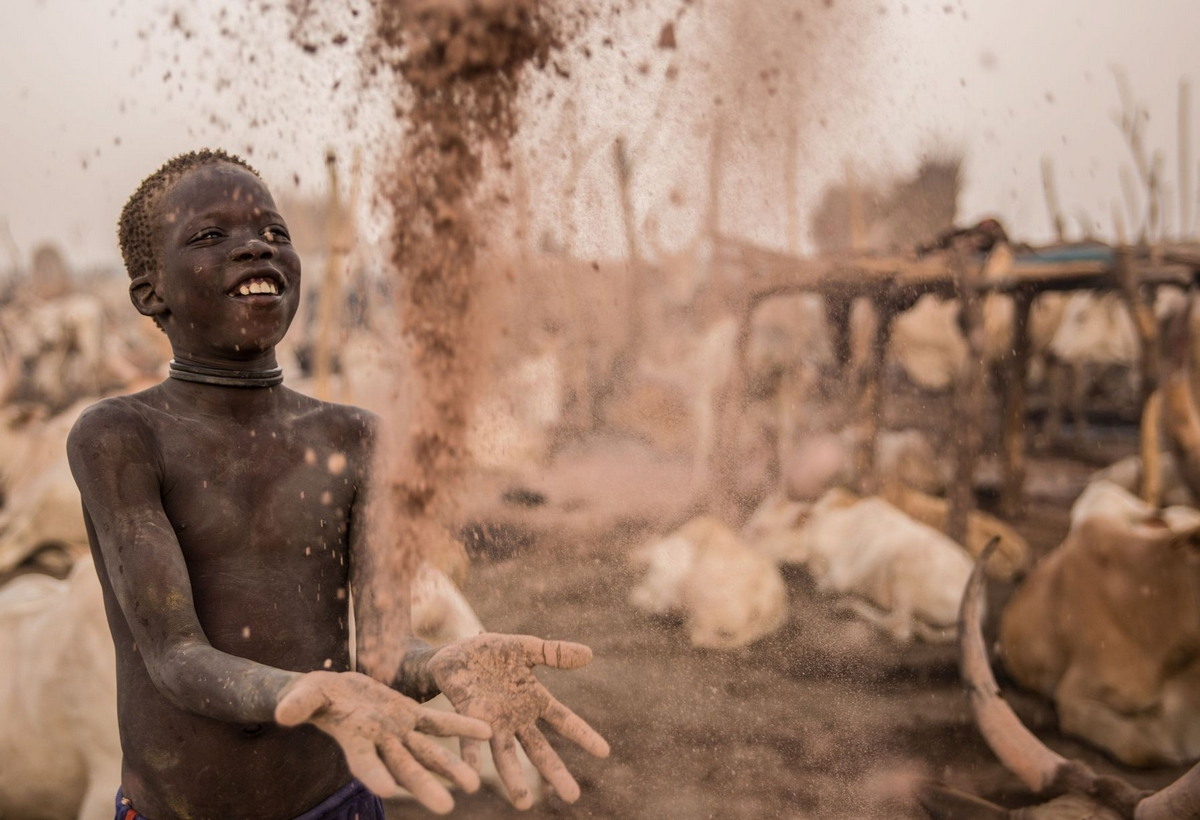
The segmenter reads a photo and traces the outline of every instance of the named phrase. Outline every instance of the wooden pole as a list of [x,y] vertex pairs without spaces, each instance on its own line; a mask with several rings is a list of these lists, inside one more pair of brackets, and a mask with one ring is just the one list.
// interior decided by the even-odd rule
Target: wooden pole
[[724,139],[724,121],[721,115],[717,114],[714,119],[710,145],[707,201],[704,219],[704,230],[709,240],[715,242],[719,235],[721,223],[720,216],[720,194],[723,165]]
[[340,185],[335,152],[329,150],[326,155],[326,163],[328,186],[328,228],[326,254],[326,263],[318,305],[317,332],[314,347],[314,392],[316,399],[327,400],[331,399],[329,383],[332,371],[332,351],[338,318],[342,304],[344,264],[352,244],[350,220],[340,196]]
[[735,311],[738,322],[733,372],[729,381],[714,399],[714,442],[709,454],[708,475],[707,508],[710,513],[734,527],[741,523],[742,512],[738,504],[734,479],[738,454],[736,447],[738,426],[743,414],[748,381],[747,356],[755,303],[741,304]]
[[784,171],[785,196],[787,221],[787,245],[789,252],[795,255],[799,253],[800,231],[800,216],[798,202],[798,184],[797,177],[798,169],[799,137],[797,124],[793,118],[788,124]]
[[1042,158],[1041,169],[1043,191],[1048,211],[1057,241],[1061,243],[1065,241],[1065,223],[1057,193],[1056,185],[1053,173],[1053,164],[1050,157],[1046,156]]
[[883,407],[882,377],[893,320],[896,314],[895,303],[890,299],[885,297],[874,300],[878,321],[871,351],[863,368],[861,392],[858,399],[858,430],[860,437],[856,454],[856,490],[862,495],[871,495],[879,490],[880,482],[875,469],[875,457]]
[[948,499],[947,534],[961,545],[966,543],[969,515],[974,507],[974,479],[981,446],[982,420],[984,409],[982,314],[979,292],[980,266],[973,261],[968,261],[964,249],[958,243],[951,250],[950,261],[958,287],[960,322],[967,345],[967,357],[955,387],[955,416],[952,424],[955,453],[955,478],[951,486]]
[[1161,402],[1158,348],[1158,329],[1150,298],[1137,280],[1132,251],[1127,247],[1121,247],[1116,254],[1116,272],[1122,295],[1132,318],[1139,342],[1140,396],[1142,405],[1140,435],[1140,446],[1142,470],[1140,492],[1143,500],[1157,508],[1161,497],[1161,469],[1160,448]]
[[1007,359],[1008,378],[1005,388],[1005,421],[1003,430],[1002,455],[1003,484],[1001,498],[1001,512],[1008,519],[1014,518],[1020,510],[1026,473],[1026,392],[1031,346],[1029,328],[1029,319],[1034,295],[1032,291],[1022,288],[1013,292],[1012,349]]

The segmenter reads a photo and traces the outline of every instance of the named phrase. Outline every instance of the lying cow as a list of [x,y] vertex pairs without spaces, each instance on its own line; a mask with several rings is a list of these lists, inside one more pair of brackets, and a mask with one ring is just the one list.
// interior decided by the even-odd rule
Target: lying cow
[[1119,777],[1099,775],[1083,762],[1066,759],[1044,745],[1023,724],[999,694],[999,689],[990,667],[982,632],[982,602],[983,574],[981,561],[974,571],[964,597],[959,626],[960,667],[975,721],[986,741],[1001,762],[1034,793],[1048,803],[1012,811],[937,783],[924,783],[918,789],[918,797],[933,820],[1116,820],[1200,820],[1200,765],[1156,793],[1139,789]]
[[1200,597],[1200,559],[1191,545],[1200,531],[1200,512],[1185,506],[1156,510],[1114,483],[1099,481],[1089,485],[1072,509],[1070,530],[1063,544],[1038,564],[1012,598],[1001,619],[1000,642],[1004,663],[1018,683],[1054,699],[1063,730],[1090,740],[1126,764],[1144,766],[1177,763],[1200,758]]
[[[0,726],[0,817],[27,820],[100,820],[113,816],[113,798],[121,777],[121,756],[116,714],[115,661],[99,584],[91,557],[87,555],[76,563],[65,581],[40,574],[21,575],[0,588],[0,703],[5,704],[5,717]],[[412,583],[413,633],[433,646],[483,632],[482,624],[453,583],[443,572],[423,563]],[[482,780],[499,788],[500,781],[489,753],[484,749]],[[518,749],[527,784],[539,782],[532,765]],[[428,705],[449,710],[453,707],[440,695]]]
[[927,640],[950,640],[963,589],[971,570],[971,560],[963,548],[942,533],[916,521],[879,497],[861,498],[844,489],[836,488],[811,505],[796,503],[768,513],[764,508],[749,521],[746,531],[755,547],[778,561],[805,564],[822,589],[854,596],[851,605],[859,615],[885,629],[900,641],[907,641],[915,634]]
[[779,570],[770,559],[749,549],[739,537],[719,520],[707,516],[694,519],[666,538],[646,545],[634,553],[633,562],[645,570],[645,576],[628,598],[636,608],[654,615],[681,615],[687,623],[692,643],[699,647],[728,649],[746,645],[777,630],[787,617],[787,592]]

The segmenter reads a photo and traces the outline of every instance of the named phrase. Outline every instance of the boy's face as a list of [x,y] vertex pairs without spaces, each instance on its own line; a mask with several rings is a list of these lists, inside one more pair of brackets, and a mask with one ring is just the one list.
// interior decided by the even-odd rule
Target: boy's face
[[201,361],[248,360],[273,348],[283,338],[298,308],[301,266],[286,226],[264,184],[249,171],[227,162],[198,167],[176,183],[161,199],[159,238],[162,264],[153,287],[166,309],[159,317],[176,355]]

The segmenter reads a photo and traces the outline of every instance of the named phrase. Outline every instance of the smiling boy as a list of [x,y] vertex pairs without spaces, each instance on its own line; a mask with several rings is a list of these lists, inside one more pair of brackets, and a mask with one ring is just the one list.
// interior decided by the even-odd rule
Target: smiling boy
[[[466,761],[477,765],[478,740],[490,738],[498,769],[515,805],[530,805],[514,754],[517,741],[563,799],[577,799],[579,787],[534,724],[540,719],[596,755],[608,754],[605,741],[544,689],[531,672],[539,662],[574,669],[591,658],[586,647],[523,636],[481,635],[431,653],[404,631],[405,660],[391,688],[351,669],[349,601],[370,568],[365,516],[376,421],[366,410],[316,401],[284,387],[275,354],[299,303],[301,267],[283,219],[258,174],[241,159],[213,150],[174,158],[143,182],[123,211],[119,234],[134,306],[165,330],[174,352],[168,380],[143,392],[101,401],[83,413],[68,439],[68,457],[81,495],[117,658],[119,724],[124,758],[117,819],[384,817],[379,799],[404,786],[433,811],[448,812],[454,802],[431,771],[470,791],[480,782],[472,766],[437,747],[425,734],[461,735]],[[426,697],[443,690],[463,715],[428,711],[409,696]]]

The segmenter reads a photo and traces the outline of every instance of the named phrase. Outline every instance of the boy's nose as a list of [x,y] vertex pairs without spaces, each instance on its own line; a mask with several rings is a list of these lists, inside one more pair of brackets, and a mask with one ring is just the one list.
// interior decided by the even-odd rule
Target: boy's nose
[[256,237],[232,249],[230,253],[231,261],[241,262],[259,259],[271,259],[275,254],[273,247],[268,243]]

